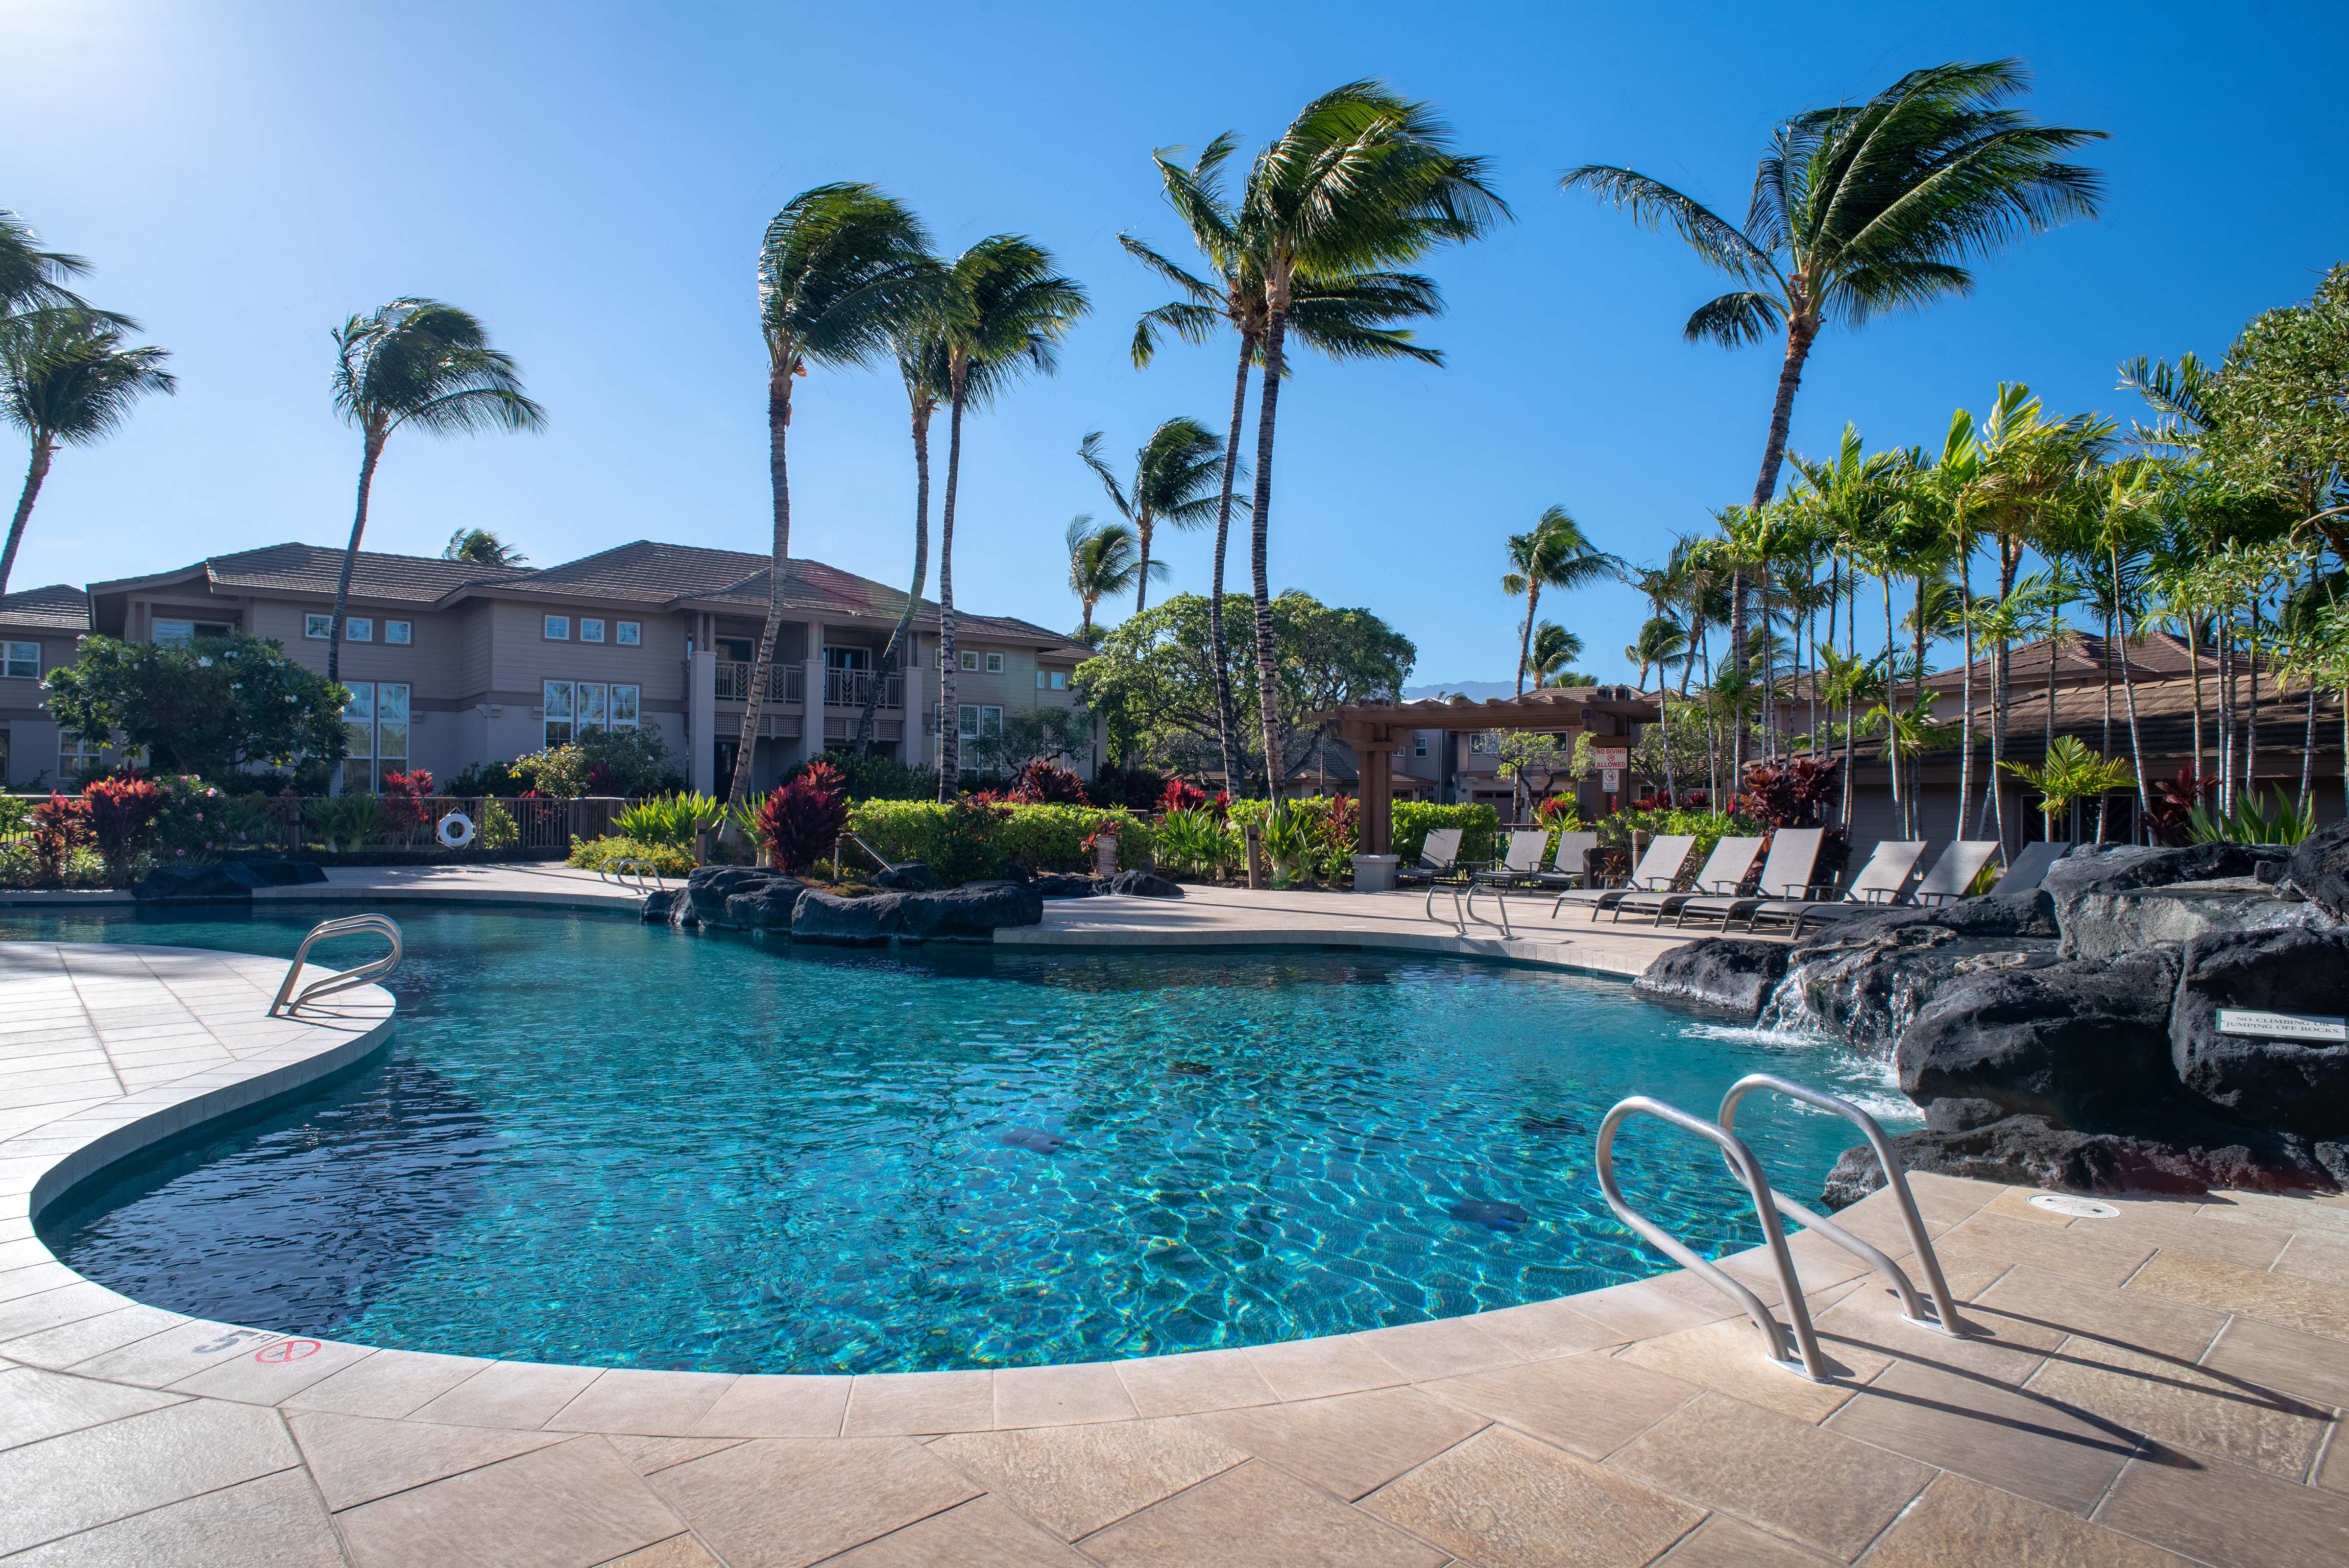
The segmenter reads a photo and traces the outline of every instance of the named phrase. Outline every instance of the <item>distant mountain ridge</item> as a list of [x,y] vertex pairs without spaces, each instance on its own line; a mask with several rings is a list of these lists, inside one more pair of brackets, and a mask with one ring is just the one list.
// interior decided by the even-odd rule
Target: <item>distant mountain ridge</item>
[[1516,694],[1515,683],[1510,681],[1468,681],[1454,683],[1439,683],[1405,686],[1401,694],[1405,700],[1438,699],[1458,695],[1478,701],[1509,697]]

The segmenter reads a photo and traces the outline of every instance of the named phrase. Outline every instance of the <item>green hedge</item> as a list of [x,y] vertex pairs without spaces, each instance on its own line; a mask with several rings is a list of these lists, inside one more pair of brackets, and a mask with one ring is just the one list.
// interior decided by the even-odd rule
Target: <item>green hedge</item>
[[1497,856],[1499,820],[1495,808],[1485,804],[1446,805],[1423,802],[1397,801],[1392,806],[1392,852],[1400,856],[1405,867],[1416,862],[1431,829],[1457,827],[1464,830],[1460,858],[1464,860],[1491,860]]
[[[1091,869],[1094,857],[1083,848],[1086,840],[1105,821],[1118,823],[1121,867],[1148,869],[1152,864],[1150,826],[1127,810],[1064,805],[1010,805],[1009,818],[994,834],[988,853],[993,861],[1017,860],[1035,870],[1071,872]],[[848,828],[890,861],[921,860],[936,866],[943,858],[939,839],[947,809],[936,801],[868,800],[851,807]]]

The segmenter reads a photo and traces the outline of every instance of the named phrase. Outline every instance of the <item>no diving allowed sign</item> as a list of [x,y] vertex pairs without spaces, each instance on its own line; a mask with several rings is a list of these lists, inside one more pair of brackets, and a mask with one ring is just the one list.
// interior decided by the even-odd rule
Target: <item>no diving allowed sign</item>
[[2258,1010],[2220,1008],[2218,1013],[2219,1032],[2225,1036],[2322,1044],[2349,1043],[2349,1021],[2341,1016]]

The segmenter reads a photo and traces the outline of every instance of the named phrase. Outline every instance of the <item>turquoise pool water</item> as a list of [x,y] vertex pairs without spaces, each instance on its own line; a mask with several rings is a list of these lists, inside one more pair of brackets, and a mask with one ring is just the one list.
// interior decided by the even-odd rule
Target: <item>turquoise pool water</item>
[[[1761,1068],[1847,1091],[1878,1091],[1878,1066],[1702,1025],[1638,1001],[1622,983],[1494,965],[1350,953],[1043,955],[957,948],[851,954],[647,927],[613,916],[408,905],[395,1043],[339,1079],[242,1121],[202,1130],[71,1193],[40,1222],[48,1244],[81,1272],[145,1302],[210,1317],[411,1349],[567,1362],[735,1371],[884,1371],[1082,1361],[1276,1341],[1487,1310],[1644,1276],[1665,1266],[1608,1212],[1589,1169],[1597,1121],[1618,1097],[1645,1091],[1706,1112],[1735,1078]],[[1646,1124],[1624,1138],[1620,1169],[1635,1200],[1712,1253],[1759,1240],[1739,1193],[1702,1147]],[[254,917],[0,917],[0,938],[141,942],[288,954],[316,910]],[[1739,1121],[1784,1187],[1807,1198],[1851,1135],[1840,1120],[1754,1101]]]

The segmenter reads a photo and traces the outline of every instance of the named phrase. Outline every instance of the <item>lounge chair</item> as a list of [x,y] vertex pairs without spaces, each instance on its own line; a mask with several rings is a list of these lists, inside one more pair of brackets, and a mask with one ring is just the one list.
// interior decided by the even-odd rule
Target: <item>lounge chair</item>
[[1731,895],[1739,892],[1761,851],[1763,839],[1757,837],[1724,837],[1718,841],[1690,892],[1636,891],[1615,902],[1611,920],[1618,923],[1626,913],[1647,913],[1659,924],[1666,914],[1674,913],[1691,898],[1706,895]]
[[[1926,845],[1922,841],[1880,841],[1839,900],[1773,900],[1757,906],[1748,917],[1748,930],[1759,933],[1764,921],[1790,924],[1792,935],[1800,936],[1808,922],[1827,922],[1859,913],[1879,911],[1901,902],[1901,892]],[[1935,869],[1937,874],[1951,864],[1952,856],[1946,852]],[[1976,860],[1972,870],[1978,872],[1982,861]]]
[[1916,904],[1931,907],[1963,897],[2000,847],[1996,841],[1959,841],[1951,842],[1910,895]]
[[1724,933],[1733,920],[1746,919],[1762,904],[1779,900],[1803,900],[1811,896],[1817,857],[1825,836],[1825,829],[1775,829],[1754,895],[1712,895],[1691,898],[1676,907],[1675,925],[1684,925],[1692,916],[1718,919]]
[[1568,902],[1589,909],[1592,923],[1601,910],[1611,909],[1616,902],[1634,891],[1668,891],[1673,886],[1695,843],[1694,835],[1661,835],[1654,839],[1631,872],[1627,887],[1614,889],[1578,889],[1562,892],[1553,905],[1553,919]]
[[1470,872],[1471,884],[1494,889],[1531,884],[1540,873],[1542,859],[1547,848],[1548,831],[1544,829],[1513,830],[1509,835],[1506,850],[1498,866]]
[[2074,846],[2070,841],[2032,842],[2025,844],[1990,892],[1993,894],[2031,892],[2037,889],[2054,862],[2066,855]]
[[1543,891],[1583,888],[1588,881],[1585,870],[1587,852],[1598,846],[1599,835],[1592,831],[1560,832],[1551,871],[1537,872],[1531,881]]
[[1464,830],[1458,828],[1438,828],[1428,830],[1416,864],[1397,870],[1398,884],[1429,883],[1454,872]]

